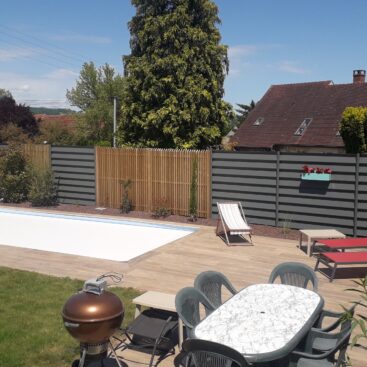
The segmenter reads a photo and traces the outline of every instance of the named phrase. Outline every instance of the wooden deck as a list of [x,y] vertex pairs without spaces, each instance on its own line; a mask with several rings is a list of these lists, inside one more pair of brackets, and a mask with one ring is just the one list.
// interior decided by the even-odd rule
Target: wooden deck
[[[124,286],[134,287],[143,290],[153,290],[174,293],[183,287],[193,285],[194,278],[199,272],[211,269],[223,272],[232,282],[239,289],[252,284],[266,282],[271,271],[277,264],[286,261],[299,261],[311,266],[315,266],[315,259],[307,257],[305,253],[296,247],[297,241],[257,236],[253,237],[254,245],[235,246],[227,247],[220,238],[216,237],[212,227],[200,227],[199,231],[155,250],[127,263],[123,263],[69,255],[25,249],[7,246],[0,246],[0,265],[58,276],[67,276],[72,278],[85,279],[110,271],[116,271],[124,274]],[[350,277],[360,277],[366,275],[366,268],[344,270],[339,270],[335,281],[331,284],[325,277],[318,273],[319,283],[319,293],[325,298],[325,308],[341,311],[341,305],[350,306],[349,302],[356,297],[344,290],[352,285]],[[353,367],[367,367],[367,352],[356,348],[349,352],[353,362]],[[160,366],[173,366],[172,357],[160,363]],[[122,237],[120,246],[124,246]]]

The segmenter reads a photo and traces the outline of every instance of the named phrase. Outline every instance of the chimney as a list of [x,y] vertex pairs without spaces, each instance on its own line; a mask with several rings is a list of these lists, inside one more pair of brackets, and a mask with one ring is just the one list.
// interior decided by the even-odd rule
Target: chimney
[[365,83],[366,71],[367,70],[354,70],[353,73],[353,83],[356,84],[361,84]]

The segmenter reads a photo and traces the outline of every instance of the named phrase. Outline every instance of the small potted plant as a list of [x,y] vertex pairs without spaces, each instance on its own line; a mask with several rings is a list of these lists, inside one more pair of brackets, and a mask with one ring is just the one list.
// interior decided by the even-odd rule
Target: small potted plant
[[324,168],[316,167],[314,168],[307,165],[303,166],[303,171],[301,175],[301,179],[304,180],[310,180],[325,181],[329,181],[331,180],[331,176],[332,170],[329,168]]

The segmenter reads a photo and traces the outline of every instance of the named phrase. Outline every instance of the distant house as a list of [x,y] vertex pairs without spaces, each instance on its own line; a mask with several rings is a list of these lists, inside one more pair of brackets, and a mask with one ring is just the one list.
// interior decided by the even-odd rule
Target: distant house
[[346,107],[367,106],[367,84],[365,80],[366,70],[353,70],[353,83],[347,84],[335,84],[331,81],[326,81],[292,84],[272,85],[231,138],[231,143],[239,150],[277,150],[289,152],[344,152],[344,144],[339,132],[339,126],[342,114]]

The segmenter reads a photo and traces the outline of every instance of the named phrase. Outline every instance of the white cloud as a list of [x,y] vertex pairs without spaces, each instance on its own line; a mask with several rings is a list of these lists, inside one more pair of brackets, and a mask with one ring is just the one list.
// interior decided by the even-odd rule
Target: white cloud
[[50,73],[42,75],[38,77],[14,73],[0,72],[0,87],[9,90],[17,102],[32,106],[40,106],[60,108],[71,107],[65,97],[67,89],[71,89],[75,84],[78,73],[67,69],[55,69]]
[[286,72],[296,74],[306,74],[310,71],[300,66],[298,66],[298,63],[293,61],[282,61],[278,66],[279,69]]
[[101,36],[85,35],[74,33],[69,33],[65,34],[53,35],[49,36],[49,39],[58,41],[67,42],[78,42],[84,43],[105,44],[113,42],[110,38]]
[[30,57],[36,55],[38,52],[39,54],[38,50],[30,48],[0,48],[0,62],[3,62],[18,59]]
[[237,77],[247,68],[254,63],[250,60],[262,52],[265,52],[272,49],[282,47],[282,44],[271,44],[237,45],[228,47],[228,54],[230,65],[229,72],[229,76],[233,76]]
[[229,46],[228,50],[229,64],[229,76],[235,76],[239,75],[244,68],[250,64],[248,60],[249,56],[255,54],[258,50],[260,46],[252,45],[237,45],[235,46]]

